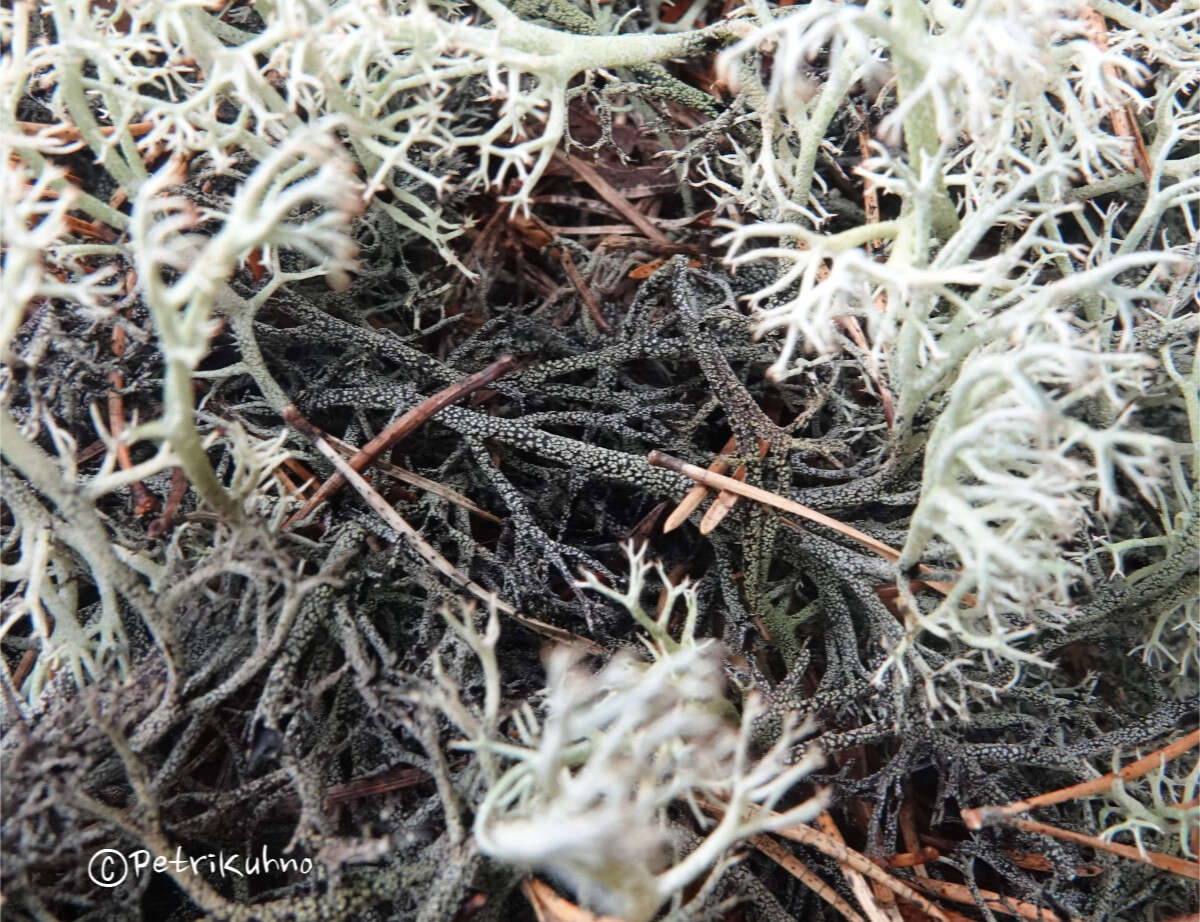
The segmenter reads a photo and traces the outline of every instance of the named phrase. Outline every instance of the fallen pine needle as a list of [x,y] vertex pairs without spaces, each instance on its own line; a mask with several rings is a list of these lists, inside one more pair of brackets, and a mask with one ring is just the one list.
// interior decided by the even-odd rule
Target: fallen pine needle
[[849,922],[865,922],[862,916],[834,890],[800,860],[790,853],[782,845],[766,835],[756,835],[750,837],[747,841],[786,871],[797,879],[838,912]]
[[[839,868],[863,910],[872,922],[891,922],[888,914],[880,904],[884,900],[879,900],[862,874],[842,861]],[[827,810],[822,812],[817,818],[818,824],[823,832],[836,842],[844,846],[844,838]],[[891,897],[890,891],[885,888],[880,888]]]
[[[373,464],[374,469],[390,477],[438,496],[453,504],[461,507],[476,515],[497,523],[502,521],[499,517],[479,507],[462,494],[442,484],[387,462],[376,460]],[[326,438],[331,444],[347,457],[352,457],[358,452],[357,448],[327,434]]]
[[522,883],[522,890],[534,910],[538,922],[623,922],[623,920],[612,916],[597,914],[573,903],[561,896],[548,885],[536,878],[530,878]]
[[[986,890],[980,890],[985,906],[993,911],[1016,916],[1035,922],[1063,922],[1062,918],[1053,912],[1026,902],[1006,897],[998,893]],[[918,885],[944,898],[967,904],[976,904],[976,899],[968,886],[927,878],[922,878],[917,881]],[[1083,922],[1075,916],[1068,917],[1068,922]]]
[[[868,878],[885,886],[902,899],[915,905],[938,922],[948,922],[947,916],[933,903],[906,883],[885,872],[864,855],[820,832],[805,825],[793,825],[775,830],[774,834],[812,847],[840,863],[844,863]],[[698,796],[697,801],[705,810],[718,817],[723,816],[724,809],[706,799]],[[771,813],[771,817],[779,817],[779,813]],[[749,812],[757,812],[752,808]]]
[[[787,498],[763,489],[685,462],[654,449],[647,457],[648,463],[685,475],[703,486],[724,490],[752,499],[781,510],[789,512],[825,526],[858,542],[891,562],[899,561],[900,554],[898,550],[866,533],[829,516]],[[945,595],[949,595],[952,587],[946,582],[923,580],[924,584]],[[963,596],[964,604],[974,604],[971,596]],[[784,519],[785,524],[793,524]]]
[[1086,845],[1098,850],[1106,851],[1129,859],[1150,865],[1177,875],[1200,881],[1200,862],[1190,862],[1180,858],[1156,852],[1143,850],[1134,847],[1108,841],[1089,835],[1022,818],[1010,818],[1007,824],[1024,831],[1041,834]]
[[606,651],[594,642],[573,633],[522,614],[495,594],[476,583],[460,571],[431,545],[390,505],[369,484],[326,440],[320,430],[305,418],[294,405],[288,404],[281,414],[288,423],[312,441],[350,485],[356,489],[368,504],[389,526],[406,540],[410,546],[422,559],[456,585],[466,590],[488,605],[494,604],[496,608],[532,630],[593,655],[605,655]]
[[[506,355],[479,372],[468,376],[426,399],[396,419],[365,445],[349,461],[347,466],[357,473],[365,468],[378,456],[393,446],[447,406],[499,378],[516,366],[516,359]],[[309,515],[347,481],[340,468],[318,490],[310,500],[284,523],[281,530],[286,530]]]
[[1001,806],[985,806],[962,810],[961,815],[968,828],[976,830],[989,823],[1000,822],[1015,815],[1043,806],[1051,805],[1101,793],[1110,789],[1118,780],[1130,781],[1143,775],[1200,744],[1200,730],[1196,730],[1150,754],[1131,763],[1114,773],[1107,774],[1099,778]]
[[568,165],[580,179],[589,185],[607,202],[623,216],[633,224],[652,242],[661,246],[672,247],[672,242],[661,231],[649,217],[637,209],[595,170],[589,164],[576,158],[555,152],[555,157]]
[[[741,497],[737,494],[728,490],[721,490],[702,519],[699,530],[701,535],[707,535],[713,531],[734,507]],[[744,482],[748,471],[747,466],[743,463],[732,475],[733,479]],[[770,445],[764,440],[759,439],[759,459],[765,458]]]
[[[698,483],[685,496],[664,522],[663,533],[669,533],[681,525],[702,503],[709,490],[703,485]],[[729,468],[729,462],[719,455],[708,467],[708,471],[719,474],[724,474]],[[722,448],[721,456],[730,454],[736,450],[737,444],[736,438],[730,437]]]
[[822,513],[787,498],[760,488],[682,461],[656,450],[650,452],[647,459],[650,464],[683,474],[705,486],[729,491],[805,518],[832,529],[857,541],[892,562],[899,560],[900,552],[883,542],[863,532]]

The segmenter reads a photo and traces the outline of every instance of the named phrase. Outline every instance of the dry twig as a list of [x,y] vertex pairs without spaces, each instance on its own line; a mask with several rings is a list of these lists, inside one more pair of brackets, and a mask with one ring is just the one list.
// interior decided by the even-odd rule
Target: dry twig
[[704,469],[680,460],[656,450],[649,453],[647,460],[652,465],[665,468],[689,477],[702,485],[732,492],[802,517],[832,529],[857,541],[893,563],[900,558],[900,552],[883,542],[863,532],[822,513],[774,493]]
[[536,632],[589,654],[602,656],[606,654],[604,648],[587,639],[573,633],[522,614],[488,590],[473,581],[460,571],[434,548],[391,506],[370,485],[326,440],[320,430],[304,417],[294,405],[289,404],[282,411],[283,419],[308,438],[385,522],[408,542],[409,546],[424,560],[453,583],[487,604],[494,604],[496,608]]
[[1200,744],[1200,730],[1196,730],[1165,746],[1127,765],[1115,773],[1110,773],[1098,778],[1002,806],[985,806],[962,810],[960,815],[969,829],[976,830],[987,824],[1002,822],[1013,816],[1033,809],[1102,793],[1109,790],[1118,781],[1128,781],[1138,778]]
[[1022,830],[1074,842],[1153,866],[1161,870],[1200,881],[1200,862],[1191,862],[1173,856],[1108,841],[1096,837],[1031,820],[1020,818],[1012,818],[1007,821],[1009,825]]
[[[993,911],[1016,916],[1035,922],[1063,922],[1062,918],[1053,912],[1023,901],[1010,898],[989,890],[980,890],[987,908]],[[976,904],[975,898],[968,886],[938,880],[926,877],[918,880],[918,885],[931,891],[944,898],[967,904]],[[1083,922],[1074,916],[1068,918],[1068,922]]]
[[[913,904],[939,922],[948,922],[946,915],[935,905],[907,884],[888,874],[876,865],[867,857],[819,831],[803,825],[795,825],[776,830],[775,834],[814,848],[840,863],[844,863],[873,881],[879,882],[903,899]],[[697,802],[710,813],[719,817],[724,813],[723,808],[703,798],[697,798]]]
[[576,158],[555,152],[555,157],[568,165],[578,177],[589,185],[607,202],[633,224],[653,243],[663,247],[675,249],[676,245],[669,240],[649,218],[635,207],[610,184],[590,165]]
[[[486,368],[451,385],[427,399],[395,420],[363,447],[346,464],[357,473],[370,464],[376,457],[396,444],[433,416],[452,403],[499,378],[516,366],[516,358],[505,355]],[[303,508],[291,516],[282,528],[286,530],[309,515],[322,503],[343,486],[347,479],[340,473],[334,473]]]
[[747,839],[752,845],[790,874],[795,877],[838,912],[849,922],[865,922],[862,916],[834,890],[804,864],[779,843],[765,835],[756,835]]
[[[839,867],[863,910],[872,922],[895,922],[885,908],[885,901],[878,898],[862,874],[845,863],[839,863]],[[821,830],[834,841],[844,846],[844,838],[828,811],[824,811],[816,817]],[[888,907],[895,913],[894,903]],[[890,896],[890,892],[885,888],[881,889]]]

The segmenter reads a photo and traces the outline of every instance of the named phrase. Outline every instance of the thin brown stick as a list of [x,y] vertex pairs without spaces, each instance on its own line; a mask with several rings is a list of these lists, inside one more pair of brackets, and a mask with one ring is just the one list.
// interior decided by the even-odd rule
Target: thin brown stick
[[840,862],[844,862],[867,877],[884,885],[901,898],[912,903],[940,922],[948,922],[941,910],[910,887],[879,868],[865,856],[844,845],[840,845],[817,831],[805,826],[794,826],[776,831],[779,835],[815,848]]
[[[447,406],[502,376],[516,366],[516,358],[505,355],[486,368],[451,385],[425,400],[395,420],[363,447],[348,462],[349,467],[357,473],[365,468],[379,455],[393,446]],[[312,498],[281,527],[286,530],[310,515],[313,511],[345,484],[347,478],[336,472],[326,481]]]
[[861,915],[834,890],[797,858],[779,843],[765,835],[756,835],[750,837],[747,841],[786,871],[797,879],[833,908],[849,922],[866,922]]
[[[924,851],[926,847],[922,846],[917,832],[914,805],[910,795],[902,804],[899,816],[899,826],[903,839],[905,848],[910,852]],[[915,864],[914,873],[920,877],[927,877],[928,873],[922,864]],[[931,849],[934,855],[928,860],[934,860],[938,856],[937,849]]]
[[[727,490],[721,490],[702,519],[699,530],[701,535],[707,535],[717,528],[721,522],[733,509],[741,497],[737,494]],[[733,479],[744,482],[748,470],[746,465],[742,465],[732,475]],[[761,439],[758,442],[759,456],[760,460],[765,457],[769,448],[769,443]]]
[[294,405],[290,404],[282,409],[282,417],[299,432],[309,438],[346,480],[390,527],[405,539],[414,552],[453,583],[487,604],[508,615],[532,630],[593,655],[605,655],[606,651],[596,643],[573,633],[522,614],[495,594],[476,583],[460,571],[434,548],[391,506],[370,485],[326,440],[320,430],[304,417]]
[[68,214],[62,218],[68,230],[84,238],[111,244],[118,240],[118,235],[112,229],[98,221],[87,221]]
[[599,301],[589,285],[580,273],[573,260],[566,248],[558,245],[555,250],[564,271],[586,306],[596,326],[605,333],[611,332],[611,325],[604,319]]
[[[641,236],[640,230],[631,224],[595,224],[591,225],[568,226],[546,225],[560,236],[599,236],[614,235]],[[695,215],[677,219],[656,219],[660,228],[673,229],[685,227],[711,217],[711,212],[702,212]],[[679,245],[673,245],[672,249],[678,251],[686,251],[690,248]]]
[[[22,121],[18,121],[17,125],[25,134],[41,134],[51,136],[55,136],[64,141],[79,140],[81,136],[80,130],[75,125],[59,124],[48,124]],[[150,132],[153,127],[153,122],[147,121],[127,125],[123,128],[133,137],[140,137]],[[110,135],[117,129],[113,126],[103,126],[97,126],[101,134],[106,136]]]
[[[1005,852],[1017,866],[1025,869],[1046,872],[1053,872],[1055,867],[1052,861],[1047,857],[1038,853],[1007,850]],[[1074,872],[1077,877],[1087,877],[1099,875],[1102,870],[1098,865],[1092,864],[1075,865]]]
[[93,443],[78,451],[75,457],[75,464],[82,464],[104,453],[107,448],[106,442],[102,439],[97,439]]
[[[1054,865],[1049,859],[1039,854],[1008,849],[1001,849],[1017,866],[1030,870],[1048,872],[1054,871]],[[922,832],[919,836],[920,841],[936,847],[935,849],[949,854],[955,852],[962,842]],[[1102,870],[1097,864],[1077,864],[1074,869],[1076,876],[1084,877],[1097,876]]]
[[[915,905],[939,922],[948,922],[947,917],[936,905],[908,885],[885,872],[864,855],[834,840],[823,833],[804,825],[794,825],[775,830],[774,834],[812,847],[841,863],[845,863],[873,881],[881,883],[902,899]],[[702,797],[697,797],[697,802],[715,816],[722,816],[724,812],[722,808]],[[775,818],[781,815],[773,812],[769,816]],[[751,808],[751,812],[756,812],[758,808]]]
[[611,332],[611,325],[604,319],[599,301],[591,287],[579,271],[567,248],[559,242],[557,232],[534,214],[530,213],[528,221],[546,236],[548,244],[552,244],[551,253],[556,256],[569,280],[586,307],[597,328],[606,333]]
[[[1131,158],[1133,164],[1142,174],[1148,183],[1152,181],[1153,169],[1142,136],[1130,104],[1127,103],[1114,109],[1109,113],[1114,135],[1130,139],[1132,145]],[[1087,29],[1089,41],[1103,52],[1108,50],[1108,28],[1104,16],[1087,5],[1082,10]],[[1104,63],[1103,68],[1107,75],[1115,80],[1120,78],[1114,63]]]
[[272,470],[271,474],[290,496],[295,497],[299,497],[300,493],[300,488],[288,477],[281,465]]
[[555,157],[562,160],[575,172],[578,177],[589,185],[607,202],[640,230],[647,239],[660,246],[675,247],[672,243],[649,218],[635,207],[610,184],[593,168],[585,162],[573,157],[556,153]]
[[[479,507],[462,494],[442,484],[411,472],[388,462],[376,460],[373,465],[376,470],[390,477],[438,496],[453,504],[461,507],[476,515],[496,523],[503,521],[499,517]],[[357,448],[326,433],[326,439],[345,456],[352,457],[358,452]]]
[[[125,429],[124,409],[121,389],[125,386],[120,372],[113,371],[109,377],[110,388],[108,395],[109,427],[111,434],[118,442],[116,449],[118,463],[123,470],[129,470],[133,465],[128,444],[120,441]],[[141,480],[131,483],[131,490],[133,495],[135,515],[139,517],[153,513],[159,507],[159,499],[145,485]]]
[[863,532],[822,513],[774,493],[703,469],[656,450],[650,452],[647,459],[650,464],[680,473],[706,486],[730,491],[821,524],[855,540],[892,562],[899,560],[900,552],[883,542]]
[[873,858],[874,861],[882,867],[923,869],[924,864],[937,859],[940,854],[937,849],[930,846],[926,846],[914,851],[904,852]]
[[281,462],[300,478],[300,487],[301,491],[308,489],[317,482],[317,478],[310,472],[294,457],[288,456]]
[[[838,520],[779,495],[682,461],[659,451],[650,451],[647,460],[652,465],[662,467],[685,475],[705,486],[729,491],[800,516],[828,527],[857,541],[891,562],[897,562],[901,552],[883,542]],[[951,583],[923,579],[923,584],[947,596],[952,591]],[[963,596],[964,604],[974,604],[971,596]],[[784,524],[799,528],[795,524],[783,518]],[[921,565],[922,570],[929,569]]]
[[[838,317],[838,323],[848,334],[857,347],[864,353],[867,371],[878,392],[888,429],[892,429],[894,425],[894,402],[891,392],[884,383],[879,372],[879,368],[857,318],[851,315]],[[871,218],[871,201],[875,194],[868,181],[864,180],[864,195],[868,223],[879,220],[877,197],[875,200],[875,218]],[[830,268],[823,262],[817,266],[817,280],[823,282],[830,276]],[[886,310],[886,296],[882,289],[876,297],[875,305],[878,310]],[[883,240],[870,241],[870,245],[874,250],[882,246]],[[808,249],[808,245],[802,241],[798,244],[800,249]]]
[[[875,186],[868,177],[863,176],[863,197],[864,211],[867,225],[878,223],[881,219],[881,213],[878,192]],[[862,119],[863,126],[858,132],[858,139],[860,154],[865,161],[870,155],[871,132],[865,107],[856,107],[858,116]],[[870,249],[874,252],[880,250],[883,244],[882,240],[876,239],[869,242]]]
[[[991,910],[1009,915],[1017,916],[1035,922],[1062,922],[1061,917],[1049,910],[987,890],[980,890],[985,905]],[[967,886],[928,878],[917,880],[918,885],[944,898],[967,904],[977,905],[975,897]],[[1071,916],[1068,922],[1083,922],[1076,917]]]
[[330,806],[416,785],[432,778],[429,773],[417,768],[409,767],[391,769],[375,775],[332,786],[325,791],[326,804]]
[[530,877],[522,883],[522,891],[533,909],[538,922],[625,922],[617,917],[598,914],[575,904],[560,895],[548,885],[536,878]]
[[[35,649],[29,649],[24,652],[12,679],[12,684],[15,689],[19,690],[33,668],[41,650]],[[47,618],[52,629],[53,624],[52,617],[47,613]]]
[[[733,508],[740,496],[728,490],[721,490],[702,518],[699,528],[700,535],[707,535],[715,530]],[[746,465],[740,465],[731,476],[735,481],[744,482],[748,472]]]
[[[879,894],[873,893],[870,885],[862,874],[848,865],[840,862],[839,868],[864,911],[872,922],[891,922],[884,906],[879,904],[886,902],[892,903],[894,912],[894,899],[879,899]],[[828,811],[823,811],[816,819],[822,831],[834,841],[844,846],[844,838]],[[892,894],[884,887],[880,887],[889,898]]]
[[1024,831],[1041,834],[1086,845],[1099,850],[1105,851],[1164,870],[1177,875],[1200,881],[1200,862],[1189,862],[1183,859],[1157,852],[1140,850],[1134,847],[1108,841],[1099,838],[1024,818],[1010,818],[1007,824]]
[[[663,532],[668,533],[683,524],[702,503],[708,492],[707,488],[702,484],[696,484],[685,496],[668,517],[663,526]],[[723,474],[729,469],[730,463],[723,456],[733,453],[737,448],[737,439],[731,436],[724,445],[719,456],[709,465],[708,470],[714,473]]]
[[160,517],[151,523],[147,531],[148,537],[157,538],[169,528],[189,486],[189,482],[186,475],[181,467],[175,467],[172,472],[172,478],[171,487]]
[[1109,773],[1099,778],[1001,806],[986,806],[962,810],[961,815],[968,828],[976,830],[989,823],[1005,821],[1009,817],[1037,808],[1098,794],[1109,790],[1118,780],[1125,781],[1136,779],[1193,748],[1200,745],[1200,730],[1196,730],[1165,746],[1127,765],[1115,773]]

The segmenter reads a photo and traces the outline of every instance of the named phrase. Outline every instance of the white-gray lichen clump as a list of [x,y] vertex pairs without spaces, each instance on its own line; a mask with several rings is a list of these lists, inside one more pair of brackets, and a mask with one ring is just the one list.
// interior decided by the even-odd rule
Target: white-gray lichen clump
[[[801,886],[745,843],[821,812],[872,856],[915,851],[926,833],[944,854],[926,873],[974,895],[961,910],[992,921],[981,887],[1064,918],[1159,920],[1200,909],[1184,879],[1083,845],[1002,826],[967,831],[960,808],[1008,803],[1104,775],[1195,727],[1200,678],[1200,369],[1200,12],[1194,0],[748,0],[277,0],[15,0],[0,10],[0,748],[5,761],[0,904],[36,919],[509,919],[529,910],[519,884],[534,872],[584,908],[631,921],[723,918],[741,900],[750,919],[893,918],[831,860],[801,851],[816,876]],[[1037,819],[1168,858],[1197,859],[1200,768],[1194,751],[1093,794],[1042,808]],[[441,410],[363,470],[376,507],[346,488],[295,525],[288,521],[346,456],[426,399],[510,353],[517,370]],[[231,880],[196,861],[98,889],[88,859],[103,848],[158,854],[285,853],[313,859],[315,872]],[[851,525],[845,534],[715,490],[673,531],[662,527],[694,482],[646,460],[652,449],[725,472]],[[494,601],[482,615],[465,604],[465,592]]]

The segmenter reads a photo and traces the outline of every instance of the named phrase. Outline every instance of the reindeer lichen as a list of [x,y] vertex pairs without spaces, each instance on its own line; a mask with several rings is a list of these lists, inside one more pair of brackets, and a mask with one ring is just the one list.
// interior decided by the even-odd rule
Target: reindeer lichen
[[[1200,909],[1184,878],[1088,846],[1002,825],[968,828],[959,813],[1095,779],[1195,728],[1200,651],[1197,604],[1200,280],[1200,12],[1183,0],[893,0],[785,2],[518,0],[17,0],[0,10],[0,751],[4,760],[0,900],[15,919],[532,919],[522,882],[538,873],[565,899],[627,919],[833,919],[848,906],[874,919],[899,911],[848,881],[843,854],[795,845],[810,874],[802,885],[748,843],[826,811],[856,853],[926,859],[922,872],[888,866],[884,880],[912,894],[923,880],[965,887],[971,918],[993,920],[990,892],[1059,918],[1156,922]],[[1195,749],[1097,793],[1038,808],[1038,820],[1172,860],[1196,860]],[[345,489],[295,526],[285,524],[348,454],[428,398],[508,353],[518,367],[427,420]],[[730,493],[670,515],[695,483],[646,459],[655,450],[728,473],[836,518],[890,553]],[[133,853],[164,859],[161,867],[98,882],[96,868]],[[291,860],[232,877],[204,857],[233,854]],[[461,588],[495,604],[471,609]]]

